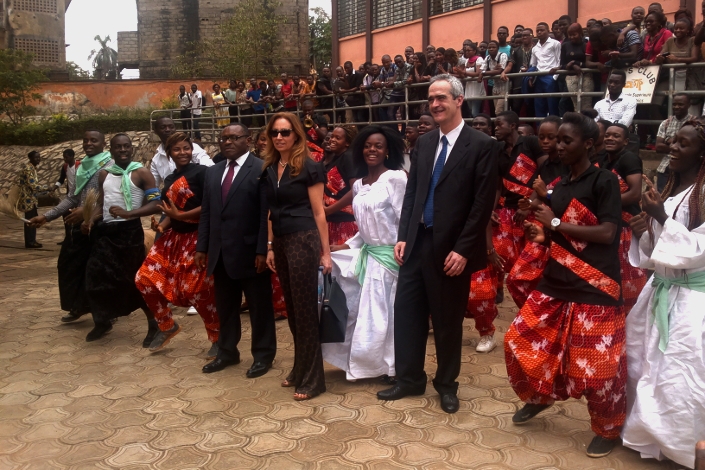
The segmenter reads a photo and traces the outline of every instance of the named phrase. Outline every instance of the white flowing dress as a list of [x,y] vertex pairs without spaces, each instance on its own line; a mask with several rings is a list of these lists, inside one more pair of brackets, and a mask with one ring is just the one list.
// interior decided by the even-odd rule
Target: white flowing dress
[[385,374],[395,376],[393,315],[398,275],[398,271],[387,269],[368,254],[366,273],[362,287],[354,273],[361,247],[365,243],[371,246],[396,245],[401,211],[407,180],[406,172],[389,170],[382,174],[376,182],[365,186],[360,178],[353,185],[353,209],[359,230],[358,234],[346,242],[351,248],[332,253],[333,273],[346,296],[349,312],[344,343],[322,343],[323,360],[345,371],[348,380],[377,377]]
[[[653,319],[652,306],[654,289],[649,280],[626,320],[626,349],[628,369],[627,400],[627,416],[622,433],[624,445],[641,453],[642,457],[660,459],[667,458],[690,468],[694,467],[694,450],[696,442],[705,437],[705,293],[671,285],[668,295],[669,319],[669,339],[665,353],[659,350],[660,335]],[[688,201],[692,188],[664,201],[665,212],[670,216],[663,226],[653,221],[654,245],[647,231],[638,241],[633,241],[629,255],[632,266],[649,269],[668,279],[705,271],[705,223],[690,232],[687,228],[689,214]]]

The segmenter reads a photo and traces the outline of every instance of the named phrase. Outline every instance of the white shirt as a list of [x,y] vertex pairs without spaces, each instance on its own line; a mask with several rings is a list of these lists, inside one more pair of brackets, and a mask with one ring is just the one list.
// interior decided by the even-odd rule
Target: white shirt
[[560,42],[549,37],[542,45],[540,41],[533,47],[530,63],[530,67],[536,67],[540,71],[547,71],[560,66],[561,44]]
[[449,155],[450,155],[453,147],[458,138],[465,123],[463,120],[461,123],[447,134],[443,134],[443,133],[439,128],[440,134],[439,142],[438,144],[434,159],[434,168],[443,146],[442,139],[444,135],[448,141],[446,157],[446,162],[443,164],[447,163]]
[[[231,183],[232,183],[249,155],[249,152],[246,153],[236,159],[235,160],[235,164],[232,178]],[[230,163],[230,160],[228,159],[224,169],[223,175],[221,179],[221,186],[224,181],[227,174]]]
[[[160,144],[150,164],[150,171],[155,179],[157,187],[161,187],[165,178],[174,172],[176,168],[175,164],[167,155],[162,144]],[[214,164],[207,152],[197,144],[193,142],[192,162],[209,167],[214,165]]]
[[626,126],[631,125],[636,112],[637,101],[634,97],[627,96],[622,93],[616,100],[612,101],[609,95],[604,99],[597,102],[594,108],[598,113],[596,120],[602,119],[616,123],[620,123]]
[[200,116],[202,113],[201,107],[202,101],[202,94],[200,90],[195,91],[191,96],[192,102],[192,114],[195,116]]

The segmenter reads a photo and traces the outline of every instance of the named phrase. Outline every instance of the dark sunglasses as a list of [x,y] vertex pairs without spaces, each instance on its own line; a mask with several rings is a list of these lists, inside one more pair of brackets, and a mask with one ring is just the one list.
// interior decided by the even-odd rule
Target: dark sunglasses
[[279,135],[280,135],[285,138],[289,137],[293,131],[292,129],[278,129],[280,130],[275,129],[271,129],[269,132],[269,137],[271,138],[275,138]]
[[236,142],[241,138],[246,138],[250,136],[248,135],[233,135],[229,136],[221,136],[218,140],[222,143],[228,142],[226,141]]

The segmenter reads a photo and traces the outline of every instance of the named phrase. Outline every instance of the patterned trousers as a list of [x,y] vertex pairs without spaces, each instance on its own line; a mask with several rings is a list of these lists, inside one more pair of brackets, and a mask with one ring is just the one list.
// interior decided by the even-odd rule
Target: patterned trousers
[[315,396],[326,391],[321,347],[319,336],[319,324],[317,290],[318,282],[318,268],[320,264],[321,250],[320,236],[317,230],[308,230],[275,237],[272,246],[274,253],[276,268],[284,295],[288,316],[288,322],[294,341],[295,352],[293,368],[286,380],[295,383],[296,393]]
[[169,303],[182,307],[194,306],[204,322],[209,341],[217,342],[219,333],[219,322],[215,301],[215,294],[213,277],[206,274],[206,270],[198,267],[192,262],[196,251],[197,231],[186,233],[179,233],[168,229],[155,243],[135,278],[136,285],[148,306],[153,313],[161,331],[166,331],[174,327],[174,323]]
[[533,291],[505,335],[505,355],[508,375],[511,386],[522,401],[537,404],[551,404],[558,400],[586,397],[593,431],[598,435],[608,439],[618,438],[626,415],[626,389],[625,318],[622,307],[617,307],[572,303],[550,297],[538,291]]
[[[493,227],[493,244],[497,253],[505,260],[505,272],[511,272],[512,268],[519,258],[525,244],[524,230],[522,225],[515,223],[513,219],[518,209],[503,207],[497,211],[499,224]],[[510,280],[507,278],[507,287],[511,295],[512,291],[510,285]]]
[[475,326],[481,336],[489,335],[493,335],[495,331],[493,323],[498,314],[497,307],[495,301],[497,290],[497,278],[496,274],[490,266],[480,271],[473,273],[471,277],[470,291],[465,318],[475,318]]
[[622,283],[622,293],[624,301],[625,312],[628,313],[635,304],[641,292],[647,281],[645,270],[631,266],[629,262],[629,252],[632,240],[632,231],[630,226],[623,226],[620,233],[620,244],[619,249],[620,267],[620,271]]
[[525,303],[528,297],[538,284],[541,278],[549,257],[549,248],[545,245],[527,241],[519,257],[512,268],[507,277],[507,287],[511,295],[517,306],[521,309]]

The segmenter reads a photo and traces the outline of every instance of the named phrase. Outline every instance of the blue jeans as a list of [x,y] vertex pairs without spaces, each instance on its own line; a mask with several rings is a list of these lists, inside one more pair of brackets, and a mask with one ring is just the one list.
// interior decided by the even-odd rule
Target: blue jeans
[[[559,111],[558,106],[559,98],[534,98],[536,117],[545,117],[549,114],[559,116]],[[534,93],[555,93],[559,90],[556,82],[551,75],[537,77],[534,88]]]

